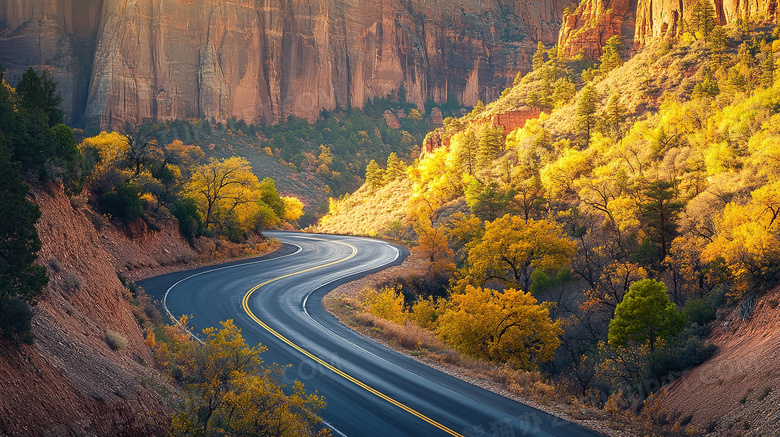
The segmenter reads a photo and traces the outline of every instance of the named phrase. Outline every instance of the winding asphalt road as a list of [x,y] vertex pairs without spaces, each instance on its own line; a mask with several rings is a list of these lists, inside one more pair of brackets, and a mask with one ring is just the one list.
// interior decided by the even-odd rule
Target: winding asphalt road
[[183,314],[192,315],[191,324],[196,332],[232,318],[250,345],[261,343],[269,349],[263,355],[264,361],[291,365],[285,375],[286,382],[301,380],[309,390],[316,390],[326,398],[327,406],[321,415],[336,436],[427,436],[448,435],[512,437],[519,436],[594,436],[598,434],[540,411],[472,385],[430,368],[359,335],[340,323],[322,307],[321,298],[337,285],[400,262],[405,255],[403,250],[383,242],[363,238],[290,233],[268,233],[285,244],[280,251],[262,258],[155,277],[138,283],[151,295],[163,299],[170,315],[177,317]]

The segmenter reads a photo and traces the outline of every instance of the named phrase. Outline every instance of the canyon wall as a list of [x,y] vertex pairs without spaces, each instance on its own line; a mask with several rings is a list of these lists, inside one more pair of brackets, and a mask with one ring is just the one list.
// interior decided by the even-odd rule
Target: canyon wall
[[[565,11],[558,39],[558,43],[567,56],[574,56],[581,51],[587,58],[596,59],[601,55],[603,46],[612,35],[621,36],[627,46],[639,46],[649,43],[654,39],[680,36],[684,31],[684,21],[689,21],[693,10],[698,0],[582,0],[575,9]],[[745,16],[753,19],[777,22],[780,17],[777,0],[712,0],[712,5],[717,15],[718,22],[722,25],[735,22]]]
[[368,98],[387,95],[403,87],[409,100],[421,106],[426,100],[445,101],[452,95],[466,105],[494,99],[519,71],[528,69],[536,41],[555,42],[565,1],[469,0],[463,2],[387,0],[0,0],[0,61],[7,65],[11,83],[27,65],[50,68],[60,83],[71,119],[84,119],[104,126],[158,119],[178,119],[204,116],[223,120],[234,117],[251,122],[275,122],[289,115],[315,119],[322,108],[361,107]]
[[72,120],[79,117],[86,109],[87,95],[91,73],[92,56],[94,52],[102,9],[103,0],[0,0],[0,62],[6,70],[6,79],[12,84],[16,83],[27,68],[32,67],[38,69],[47,68],[58,83],[60,92],[63,98],[63,108]]

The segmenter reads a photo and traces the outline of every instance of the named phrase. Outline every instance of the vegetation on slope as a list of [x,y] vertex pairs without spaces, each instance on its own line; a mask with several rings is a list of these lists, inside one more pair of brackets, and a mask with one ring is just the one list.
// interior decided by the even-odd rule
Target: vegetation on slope
[[[744,20],[736,28],[722,28],[703,19],[679,40],[666,40],[644,49],[624,63],[619,40],[611,39],[598,63],[563,58],[557,50],[540,48],[533,71],[505,91],[502,98],[460,119],[449,119],[435,133],[444,144],[411,165],[405,176],[412,188],[382,202],[407,206],[401,225],[429,255],[433,285],[386,291],[388,302],[403,296],[396,311],[414,314],[417,306],[442,293],[424,325],[454,346],[492,360],[523,363],[521,348],[507,346],[503,353],[482,354],[452,335],[445,316],[476,290],[493,289],[492,296],[501,296],[520,287],[549,309],[551,319],[562,324],[561,343],[552,356],[538,356],[533,360],[562,391],[599,406],[638,406],[654,389],[710,356],[714,350],[703,340],[718,308],[762,293],[780,280],[780,223],[777,219],[780,181],[778,164],[780,83],[775,72],[779,33],[775,26]],[[349,209],[335,201],[322,226],[373,214],[377,192],[366,186],[348,198]],[[492,116],[526,106],[541,107],[546,113],[506,136],[492,126]],[[521,332],[525,324],[477,317],[489,333]],[[397,217],[371,224],[379,235],[395,235]]]
[[405,94],[402,88],[397,94],[368,100],[363,109],[338,109],[332,112],[324,111],[319,119],[312,123],[300,118],[291,118],[274,125],[250,125],[243,121],[232,119],[224,123],[206,119],[185,121],[179,120],[147,124],[140,128],[162,145],[178,141],[200,147],[208,158],[226,159],[235,156],[246,158],[255,173],[266,175],[276,181],[279,191],[289,196],[295,196],[304,202],[305,208],[300,224],[306,226],[313,223],[326,211],[328,198],[341,196],[360,187],[365,169],[371,160],[383,162],[392,152],[407,162],[419,156],[419,145],[430,129],[434,110],[444,114],[460,114],[460,106],[454,98],[447,104],[427,103],[424,110],[406,101]]

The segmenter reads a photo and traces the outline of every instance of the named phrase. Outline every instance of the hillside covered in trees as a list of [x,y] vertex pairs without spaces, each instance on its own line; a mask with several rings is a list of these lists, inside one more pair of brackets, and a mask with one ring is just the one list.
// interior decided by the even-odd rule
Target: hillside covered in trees
[[[595,62],[540,43],[533,59],[533,71],[516,79],[497,101],[476,107],[465,117],[444,119],[444,126],[428,134],[423,155],[407,168],[389,160],[387,167],[369,166],[363,188],[331,201],[329,213],[321,220],[317,230],[389,237],[416,245],[431,266],[417,279],[364,295],[363,307],[380,317],[425,328],[465,354],[522,369],[540,369],[560,393],[612,411],[640,411],[669,433],[724,433],[733,423],[697,423],[643,403],[663,385],[706,360],[716,351],[706,338],[715,318],[737,308],[746,320],[757,300],[780,282],[780,83],[776,69],[780,28],[758,17],[742,17],[737,23],[721,27],[709,2],[699,2],[691,22],[680,36],[656,41],[633,53],[618,36],[609,39]],[[543,112],[517,127],[501,122],[532,108]],[[770,419],[755,419],[743,429],[771,429]]]

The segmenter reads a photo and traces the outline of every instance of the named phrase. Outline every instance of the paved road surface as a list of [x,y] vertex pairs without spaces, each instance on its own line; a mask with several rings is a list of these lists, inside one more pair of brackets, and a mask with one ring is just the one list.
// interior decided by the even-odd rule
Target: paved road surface
[[429,436],[448,435],[512,437],[519,436],[594,436],[598,434],[462,381],[418,363],[357,334],[341,324],[322,307],[321,298],[338,284],[400,262],[405,255],[402,249],[372,239],[292,233],[268,233],[284,243],[284,248],[267,257],[156,277],[139,282],[153,297],[164,298],[167,309],[175,317],[185,314],[193,316],[191,323],[196,332],[232,318],[250,345],[260,342],[269,349],[263,355],[264,361],[292,365],[285,375],[289,382],[303,380],[308,390],[316,390],[325,397],[327,404],[322,416],[332,429],[334,436]]

